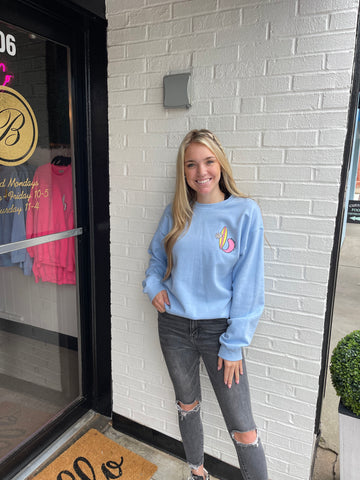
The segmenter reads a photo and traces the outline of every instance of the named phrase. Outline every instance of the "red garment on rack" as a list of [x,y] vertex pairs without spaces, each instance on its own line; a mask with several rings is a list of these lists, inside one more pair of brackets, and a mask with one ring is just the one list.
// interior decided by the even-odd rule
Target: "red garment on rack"
[[[33,183],[27,208],[26,231],[26,238],[32,238],[55,233],[63,232],[74,228],[74,219],[72,173],[71,165],[65,166],[46,164],[37,168],[33,179]],[[34,258],[33,271],[36,283],[40,280],[60,284],[76,284],[75,265],[75,247],[74,236],[28,248],[29,255]]]

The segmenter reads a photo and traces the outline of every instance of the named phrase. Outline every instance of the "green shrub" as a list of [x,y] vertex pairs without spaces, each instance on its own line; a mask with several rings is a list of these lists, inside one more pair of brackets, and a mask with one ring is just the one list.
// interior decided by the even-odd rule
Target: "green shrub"
[[355,330],[339,341],[332,354],[330,367],[331,379],[334,387],[343,404],[356,415],[360,416],[360,330]]

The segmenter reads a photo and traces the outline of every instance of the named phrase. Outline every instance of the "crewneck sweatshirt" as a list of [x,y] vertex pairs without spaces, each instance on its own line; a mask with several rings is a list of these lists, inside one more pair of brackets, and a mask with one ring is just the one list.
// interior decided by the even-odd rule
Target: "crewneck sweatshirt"
[[190,227],[181,234],[173,248],[173,267],[169,279],[163,280],[167,267],[167,260],[163,240],[172,227],[172,206],[168,205],[163,214],[149,248],[150,260],[143,286],[151,301],[162,290],[167,290],[170,306],[165,305],[167,313],[194,320],[224,318],[228,319],[228,327],[225,333],[221,335],[219,355],[222,359],[234,361],[242,359],[242,348],[250,344],[264,307],[264,292],[263,223],[259,207],[252,199],[231,196],[224,201],[212,204],[195,203]]

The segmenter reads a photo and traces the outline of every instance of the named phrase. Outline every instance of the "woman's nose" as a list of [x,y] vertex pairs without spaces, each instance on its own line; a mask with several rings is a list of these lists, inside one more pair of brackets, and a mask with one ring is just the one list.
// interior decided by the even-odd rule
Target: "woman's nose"
[[206,170],[205,165],[199,164],[198,167],[198,175],[200,175],[200,176],[205,174],[206,172]]

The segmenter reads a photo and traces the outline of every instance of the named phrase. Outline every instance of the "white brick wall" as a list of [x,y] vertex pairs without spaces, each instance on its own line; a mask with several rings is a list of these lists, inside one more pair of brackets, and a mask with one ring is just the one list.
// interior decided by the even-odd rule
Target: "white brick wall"
[[[307,480],[310,472],[330,257],[333,240],[353,62],[358,0],[197,0],[185,1],[163,0],[108,0],[109,93],[111,198],[111,236],[114,411],[175,438],[179,438],[172,389],[159,348],[155,312],[142,292],[141,283],[148,261],[147,248],[165,205],[171,200],[174,187],[176,150],[183,136],[191,128],[210,128],[217,133],[230,158],[239,187],[259,202],[263,212],[266,233],[271,245],[266,247],[266,309],[252,345],[247,354],[255,415],[266,449],[271,478],[278,480]],[[238,464],[207,378],[203,375],[205,438],[206,452],[229,463]],[[192,74],[192,107],[188,110],[165,110],[162,106],[162,79],[165,74],[190,70]]]

